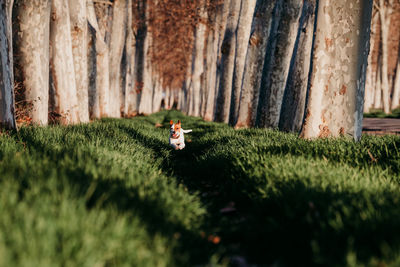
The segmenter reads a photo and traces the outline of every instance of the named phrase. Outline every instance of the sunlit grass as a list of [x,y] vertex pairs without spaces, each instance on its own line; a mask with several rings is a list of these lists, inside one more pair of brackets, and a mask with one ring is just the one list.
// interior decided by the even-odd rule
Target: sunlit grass
[[[223,264],[230,258],[244,257],[251,263],[302,265],[317,265],[395,264],[398,259],[400,240],[400,138],[395,136],[376,137],[364,136],[359,144],[347,139],[301,140],[296,135],[261,129],[235,130],[224,124],[205,122],[198,118],[187,117],[178,112],[165,111],[149,116],[130,119],[107,119],[89,124],[66,127],[22,128],[19,133],[0,134],[0,266],[51,266],[60,265],[83,266],[109,265],[114,266],[174,266],[204,264],[216,260]],[[186,148],[182,151],[172,151],[168,145],[168,124],[170,119],[181,120],[185,129],[193,129],[193,133],[186,135]]]

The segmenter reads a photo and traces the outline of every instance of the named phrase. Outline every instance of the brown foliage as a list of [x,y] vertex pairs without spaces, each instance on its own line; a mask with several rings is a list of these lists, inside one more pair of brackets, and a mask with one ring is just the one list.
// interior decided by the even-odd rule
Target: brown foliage
[[205,23],[211,27],[211,21],[202,19],[200,15],[201,9],[205,8],[208,14],[213,13],[220,1],[204,0],[160,0],[158,1],[148,1],[149,11],[147,22],[148,30],[152,37],[152,42],[150,50],[150,55],[153,69],[161,79],[163,87],[176,88],[180,89],[188,74],[188,69],[190,66],[193,53],[194,40],[195,30],[199,23]]

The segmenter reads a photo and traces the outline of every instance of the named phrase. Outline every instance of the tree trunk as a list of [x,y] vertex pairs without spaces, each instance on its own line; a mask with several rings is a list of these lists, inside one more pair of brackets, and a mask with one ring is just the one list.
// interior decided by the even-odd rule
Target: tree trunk
[[150,55],[151,43],[151,34],[148,33],[145,38],[144,45],[144,66],[142,74],[143,86],[141,92],[139,108],[139,114],[147,115],[152,113],[152,98],[154,86],[153,87],[152,74],[151,59]]
[[79,120],[81,122],[89,122],[89,110],[88,87],[88,78],[87,45],[88,27],[87,22],[86,1],[76,0],[69,0],[70,16],[71,24],[72,46],[75,74],[78,104]]
[[379,57],[377,68],[376,77],[376,81],[374,95],[374,106],[372,106],[376,109],[380,109],[383,107],[382,100],[382,95],[381,84],[382,86],[381,78],[382,74],[381,70],[381,66],[380,61],[381,57]]
[[121,104],[125,103],[122,97],[122,87],[121,64],[122,56],[125,43],[126,33],[126,21],[127,17],[126,6],[126,0],[114,0],[113,5],[113,15],[111,33],[109,56],[110,60],[110,67],[109,71],[110,75],[110,108],[111,106],[110,116],[118,118],[121,117]]
[[231,125],[235,125],[238,118],[240,97],[242,85],[244,69],[249,42],[253,17],[255,12],[256,0],[248,0],[244,3],[243,3],[241,8],[240,13],[236,35],[236,46],[234,67],[233,78],[233,82],[231,102],[231,106],[230,117],[229,121]]
[[78,106],[76,84],[75,74],[72,50],[71,30],[69,9],[67,0],[52,0],[52,9],[50,33],[51,52],[51,58],[50,62],[52,79],[54,85],[55,93],[54,97],[55,109],[54,111],[61,116],[59,120],[62,124],[71,124],[79,122]]
[[[108,46],[105,40],[106,29],[101,29],[96,15],[93,1],[87,1],[87,9],[88,21],[91,26],[95,31],[95,38],[96,60],[96,91],[98,95],[100,112],[100,117],[108,117],[110,113],[109,80],[109,53]],[[108,17],[107,13],[109,9],[104,9],[102,16]],[[103,21],[102,28],[105,28]]]
[[336,136],[352,136],[355,140],[359,140],[361,136],[365,79],[369,46],[370,25],[371,21],[372,1],[351,1],[321,0],[318,7],[317,26],[313,52],[313,68],[311,76],[311,85],[308,96],[306,117],[301,136],[305,138],[310,138]]
[[125,98],[124,111],[124,115],[129,117],[135,115],[137,112],[137,94],[133,83],[135,72],[134,74],[135,54],[135,38],[133,28],[132,0],[128,0],[127,5],[127,10],[128,14],[127,19],[127,33],[125,47],[126,66],[125,89]]
[[271,1],[257,0],[256,12],[253,19],[250,41],[247,49],[247,53],[245,65],[239,107],[238,118],[234,128],[250,127],[255,125],[260,88],[263,69],[266,51],[271,28],[272,22],[272,12],[275,6],[276,0]]
[[392,110],[397,108],[400,104],[400,49],[399,47],[399,52],[396,70],[394,86],[391,105]]
[[279,129],[288,132],[300,132],[303,121],[305,105],[311,61],[312,43],[313,42],[316,0],[305,0],[303,7],[302,16],[300,20],[299,31],[295,47],[295,51],[298,51],[294,55],[292,67],[291,67],[284,95],[279,124]]
[[[99,97],[99,93],[96,88],[97,71],[96,67],[97,63],[96,34],[96,30],[88,23],[88,41],[87,45],[88,51],[87,50],[88,56],[87,55],[88,61],[88,91],[89,111],[89,115],[91,119],[98,119],[101,117],[100,112]],[[89,7],[89,1],[88,4]]]
[[390,113],[390,93],[388,75],[388,56],[389,34],[389,30],[392,10],[393,0],[389,0],[389,2],[386,6],[384,0],[379,0],[379,9],[381,24],[381,34],[382,62],[381,60],[382,66],[382,75],[381,79],[382,83],[381,85],[382,93],[383,107],[386,114]]
[[216,121],[228,123],[229,119],[230,108],[232,91],[233,79],[234,64],[235,60],[236,42],[236,34],[238,23],[239,15],[242,3],[242,0],[232,0],[230,6],[229,15],[227,24],[221,49],[220,77],[218,89],[218,93],[215,117]]
[[25,100],[30,107],[27,112],[33,123],[44,125],[48,123],[49,82],[49,32],[51,3],[50,0],[41,0],[37,1],[27,0],[16,0],[13,15],[18,26],[17,34],[15,36],[16,58],[16,62],[15,72],[17,81],[21,82],[25,92]]
[[364,109],[364,113],[368,113],[373,104],[374,94],[374,80],[376,77],[376,73],[373,72],[373,64],[372,66],[373,58],[373,52],[375,47],[376,41],[375,43],[377,28],[378,24],[379,14],[380,13],[376,12],[373,17],[371,24],[370,50],[370,52],[368,56],[368,63],[366,79],[365,94]]
[[[193,99],[192,103],[193,105],[192,109],[190,109],[188,114],[191,116],[200,116],[201,100],[201,77],[204,71],[204,55],[206,32],[206,27],[205,23],[201,23],[196,27],[195,39],[195,43],[193,61],[193,70],[191,79],[192,79],[191,83],[191,87],[193,95]],[[207,19],[207,14],[204,6],[202,6],[200,12],[200,16],[202,21]]]
[[213,29],[208,31],[206,57],[206,71],[205,75],[207,76],[206,81],[205,87],[206,91],[206,97],[204,107],[204,111],[201,116],[208,121],[212,121],[213,119],[215,99],[216,74],[217,59],[218,47],[218,35],[219,31],[215,28],[219,25],[222,13],[220,13],[217,10],[215,16],[216,22]]
[[266,104],[262,110],[260,126],[274,128],[278,127],[280,116],[284,92],[286,85],[292,56],[298,51],[294,51],[294,47],[299,27],[299,21],[303,4],[303,0],[285,0],[283,4],[281,19],[279,23],[276,50],[269,64],[273,65],[270,68],[271,72],[268,76],[266,83],[266,98],[263,102]]
[[267,111],[268,100],[269,98],[268,92],[270,87],[270,77],[272,70],[272,62],[274,62],[274,58],[278,39],[278,29],[282,15],[283,3],[284,0],[277,0],[274,9],[272,13],[272,21],[269,36],[266,52],[264,60],[264,65],[262,71],[261,82],[259,92],[259,97],[257,107],[255,126],[263,126],[263,122],[265,121],[265,115]]
[[0,53],[1,57],[0,80],[0,127],[3,127],[7,129],[16,129],[16,124],[14,110],[14,85],[13,62],[12,39],[12,14],[13,0],[7,0],[0,6]]

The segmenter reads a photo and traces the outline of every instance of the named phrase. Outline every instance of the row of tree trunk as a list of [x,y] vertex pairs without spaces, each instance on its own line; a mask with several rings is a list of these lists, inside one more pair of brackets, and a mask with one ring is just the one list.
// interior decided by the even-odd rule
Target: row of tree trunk
[[[325,0],[231,0],[218,1],[204,0],[188,1],[170,0],[171,5],[180,6],[182,10],[158,9],[166,1],[132,0],[14,0],[1,6],[0,22],[1,76],[0,120],[7,128],[15,128],[15,121],[45,125],[51,122],[70,124],[85,122],[103,117],[118,117],[152,113],[163,109],[176,108],[194,116],[200,116],[206,119],[228,123],[237,128],[248,127],[267,127],[296,132],[307,138],[335,136],[351,136],[359,140],[361,132],[364,92],[369,46],[372,0],[353,0],[347,1]],[[167,35],[160,33],[159,28],[172,29]],[[178,77],[170,73],[175,69]]]
[[393,0],[375,0],[374,5],[373,16],[371,24],[371,52],[368,58],[368,64],[365,94],[364,112],[369,112],[372,110],[382,110],[386,113],[389,113],[400,106],[400,33],[399,29],[400,25],[400,2]]

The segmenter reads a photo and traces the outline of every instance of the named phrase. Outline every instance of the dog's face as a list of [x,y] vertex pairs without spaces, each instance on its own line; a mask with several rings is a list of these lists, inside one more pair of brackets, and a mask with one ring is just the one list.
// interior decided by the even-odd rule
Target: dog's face
[[172,120],[170,122],[170,136],[173,138],[179,138],[181,129],[181,122],[179,119],[178,122],[174,124]]

